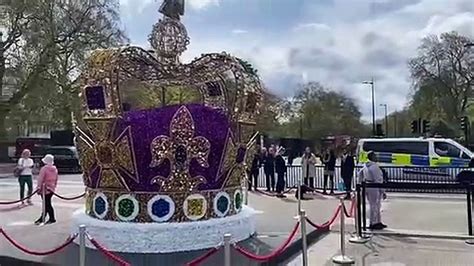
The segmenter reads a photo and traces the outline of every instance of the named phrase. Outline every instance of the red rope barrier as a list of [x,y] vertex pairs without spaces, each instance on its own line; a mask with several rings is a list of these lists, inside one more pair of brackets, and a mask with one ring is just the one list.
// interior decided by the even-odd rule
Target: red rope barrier
[[7,205],[19,203],[22,201],[29,199],[35,195],[38,191],[39,190],[36,190],[33,192],[22,200],[22,199],[17,200],[8,202],[0,202],[0,205]]
[[353,218],[354,217],[355,207],[356,206],[355,203],[355,198],[354,198],[351,200],[350,213],[348,212],[346,207],[343,204],[343,208],[345,216],[349,218]]
[[213,255],[217,252],[218,252],[219,248],[215,247],[214,247],[204,254],[190,262],[187,263],[186,266],[197,266],[201,264],[204,261]]
[[63,200],[65,200],[70,201],[79,199],[85,196],[86,193],[84,192],[83,194],[73,197],[68,197],[62,196],[58,194],[57,194],[54,192],[52,192],[55,196]]
[[339,205],[336,210],[332,218],[328,221],[320,225],[314,223],[310,220],[308,218],[306,219],[308,223],[312,226],[317,229],[322,229],[327,228],[334,224],[334,223],[339,215],[341,211],[342,207],[343,206]]
[[253,260],[261,262],[266,262],[282,253],[288,246],[294,238],[295,237],[300,225],[300,222],[297,222],[295,226],[289,236],[287,240],[279,247],[268,255],[258,255],[251,253],[248,251],[237,245],[233,246],[235,247],[233,248],[246,257]]
[[49,251],[42,251],[44,252],[28,250],[30,249],[24,247],[17,242],[13,239],[2,229],[0,229],[0,233],[14,246],[25,253],[32,255],[39,256],[44,256],[53,254],[63,249],[73,242],[74,240],[77,236],[77,234],[74,235],[67,238],[65,242],[59,246]]
[[89,235],[87,233],[87,236],[90,242],[100,251],[108,258],[114,262],[118,265],[123,266],[131,266],[131,264],[127,262],[123,259],[117,255],[108,250],[94,239]]

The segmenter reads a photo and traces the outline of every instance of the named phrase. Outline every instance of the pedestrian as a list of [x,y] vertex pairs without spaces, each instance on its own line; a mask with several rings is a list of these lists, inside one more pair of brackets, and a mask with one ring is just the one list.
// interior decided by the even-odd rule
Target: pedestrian
[[58,171],[54,164],[54,156],[50,154],[46,154],[42,161],[44,165],[40,170],[37,182],[38,190],[38,194],[44,197],[43,201],[45,205],[43,209],[44,209],[45,213],[42,213],[41,217],[35,221],[36,225],[40,224],[44,222],[43,218],[45,218],[47,213],[49,219],[45,224],[51,224],[56,222],[55,216],[54,209],[52,205],[52,197],[57,185],[58,177]]
[[[383,229],[387,227],[381,220],[381,203],[385,196],[384,190],[380,188],[367,188],[366,193],[370,208],[370,224],[369,229],[374,230],[379,230]],[[363,169],[359,173],[360,179],[368,183],[383,183],[383,173],[380,167],[376,162],[376,154],[371,151],[368,154],[368,158],[369,162],[364,165]]]
[[353,155],[349,152],[347,148],[343,149],[343,154],[341,160],[341,175],[344,182],[345,189],[346,191],[346,195],[345,199],[350,201],[351,197],[350,194],[352,190],[352,181],[355,167],[355,163]]
[[323,158],[324,168],[324,183],[323,194],[327,194],[328,177],[330,180],[330,193],[334,195],[334,176],[336,160],[334,150],[330,149],[329,152],[327,150]]
[[270,192],[275,190],[275,176],[274,178],[275,170],[275,159],[274,154],[275,156],[275,151],[273,147],[272,147],[268,149],[268,150],[265,154],[263,159],[263,163],[264,171],[266,179],[267,192]]
[[316,176],[316,167],[317,159],[315,155],[311,151],[310,147],[306,147],[304,153],[302,157],[302,173],[304,180],[304,185],[308,186],[312,189],[314,189],[314,179]]
[[18,179],[20,188],[20,198],[21,202],[20,207],[24,206],[25,192],[25,184],[27,187],[27,199],[26,201],[28,205],[32,205],[31,198],[32,191],[33,187],[32,176],[32,172],[34,165],[34,161],[30,158],[31,154],[30,149],[26,149],[22,151],[21,157],[18,161],[17,166],[19,173]]
[[282,148],[278,151],[276,158],[275,156],[275,171],[277,175],[277,182],[276,187],[277,197],[281,198],[285,198],[286,197],[283,193],[285,186],[285,175],[287,171],[287,168],[286,163],[282,155],[284,154],[285,150],[286,149]]
[[253,155],[252,161],[249,173],[249,181],[248,179],[249,187],[248,185],[249,191],[252,191],[252,183],[253,181],[253,186],[256,192],[258,185],[258,181],[259,173],[262,162],[262,150],[259,144],[257,144],[256,147],[255,152]]

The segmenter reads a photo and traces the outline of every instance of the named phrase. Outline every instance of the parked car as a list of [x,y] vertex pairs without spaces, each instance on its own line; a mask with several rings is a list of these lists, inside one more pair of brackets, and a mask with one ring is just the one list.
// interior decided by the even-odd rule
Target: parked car
[[56,146],[52,147],[49,147],[46,151],[47,154],[52,154],[55,159],[55,164],[58,169],[59,173],[81,173],[82,171],[79,161],[78,152],[74,146]]

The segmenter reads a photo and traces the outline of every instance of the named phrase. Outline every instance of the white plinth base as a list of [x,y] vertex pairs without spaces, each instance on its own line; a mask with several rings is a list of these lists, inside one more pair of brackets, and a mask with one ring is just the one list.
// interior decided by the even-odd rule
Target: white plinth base
[[[99,220],[86,215],[84,209],[76,211],[73,215],[73,233],[78,232],[79,225],[85,225],[89,235],[105,246],[110,251],[129,253],[170,253],[205,249],[220,246],[223,242],[223,236],[228,233],[232,235],[231,243],[245,240],[255,233],[255,211],[251,208],[247,206],[243,206],[242,210],[239,214],[228,217],[194,222],[172,223],[131,223],[107,221]],[[86,241],[87,248],[94,248],[90,242]],[[76,244],[79,238],[76,238]]]

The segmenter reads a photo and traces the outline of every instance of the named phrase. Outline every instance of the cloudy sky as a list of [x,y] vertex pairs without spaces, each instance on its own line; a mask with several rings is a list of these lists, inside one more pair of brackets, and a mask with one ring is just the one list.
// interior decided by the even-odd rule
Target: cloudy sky
[[[186,13],[183,20],[191,38],[191,43],[182,61],[187,62],[203,53],[227,51],[252,63],[259,71],[266,86],[277,95],[284,97],[292,96],[298,84],[309,81],[318,81],[331,88],[345,93],[356,100],[364,115],[364,119],[369,120],[371,115],[370,88],[360,83],[374,76],[375,80],[377,104],[388,103],[390,111],[401,109],[407,104],[411,90],[411,83],[406,64],[408,58],[414,55],[421,38],[427,35],[455,30],[463,34],[474,37],[474,0],[186,0]],[[153,24],[159,17],[158,8],[163,0],[120,0],[121,4],[122,21],[132,44],[148,47],[147,37]],[[378,116],[383,115],[383,110],[378,108]]]

